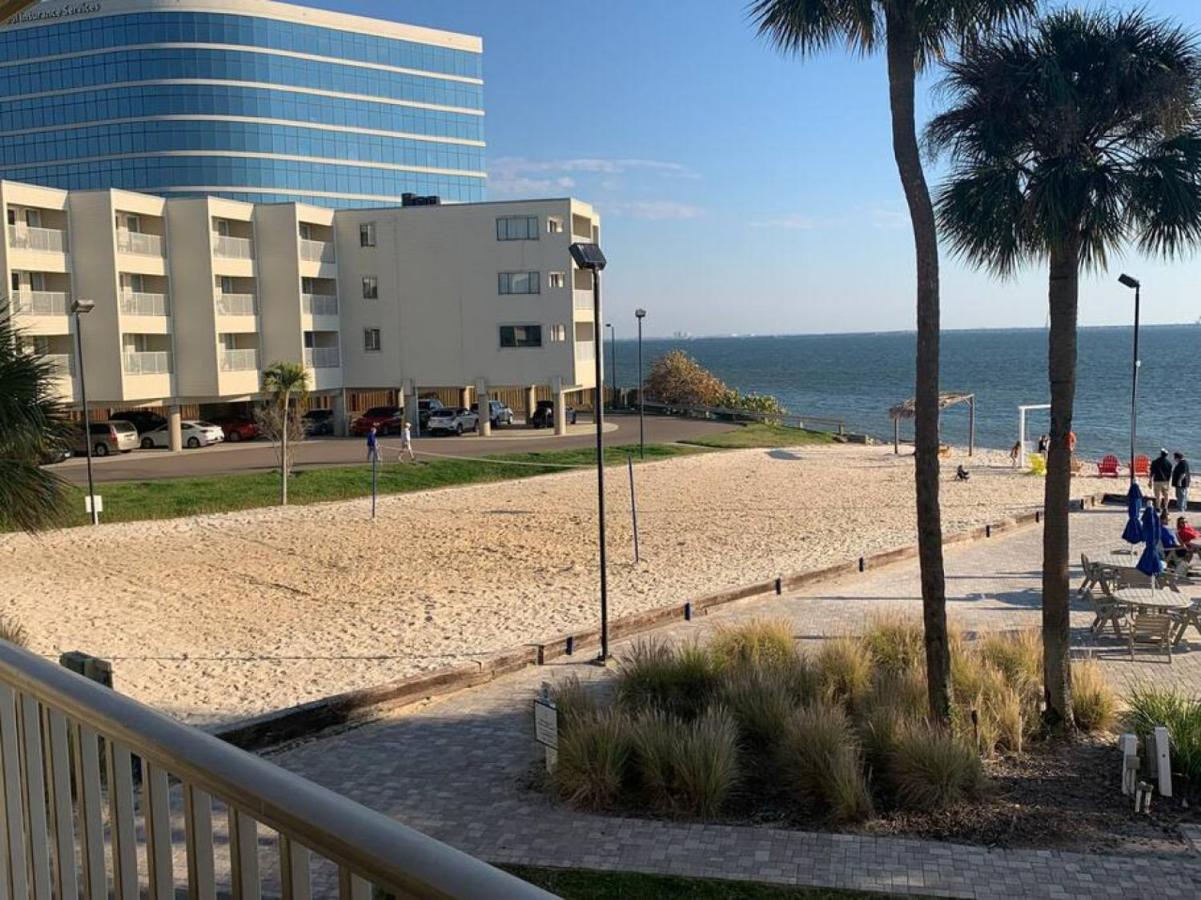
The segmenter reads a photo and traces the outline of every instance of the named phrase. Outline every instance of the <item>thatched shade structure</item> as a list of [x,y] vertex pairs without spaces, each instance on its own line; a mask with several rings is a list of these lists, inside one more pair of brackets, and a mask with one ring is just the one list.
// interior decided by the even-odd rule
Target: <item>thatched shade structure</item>
[[[939,404],[940,416],[943,409],[965,402],[969,405],[969,456],[974,455],[975,415],[975,395],[971,393],[946,392],[939,395]],[[914,419],[916,414],[916,404],[914,398],[910,398],[902,403],[892,407],[890,413],[894,428],[894,453],[899,454],[899,423],[901,419]]]

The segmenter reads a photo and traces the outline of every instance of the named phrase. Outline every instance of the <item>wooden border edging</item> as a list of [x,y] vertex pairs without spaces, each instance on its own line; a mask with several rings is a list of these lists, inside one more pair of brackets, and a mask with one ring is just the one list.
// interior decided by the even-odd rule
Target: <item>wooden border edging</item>
[[[525,646],[509,649],[475,662],[421,673],[373,687],[347,692],[238,721],[212,730],[213,735],[246,750],[260,750],[332,728],[369,721],[378,712],[403,707],[484,684],[500,676],[558,659],[586,648],[600,646],[600,627],[560,634]],[[632,637],[742,600],[805,587],[916,558],[919,550],[915,543],[817,569],[787,575],[620,617],[609,622],[610,640]],[[944,546],[983,539],[1040,522],[1041,510],[1010,517],[999,522],[943,536]],[[1097,494],[1072,502],[1073,509],[1086,509],[1101,504],[1125,503],[1124,495]]]

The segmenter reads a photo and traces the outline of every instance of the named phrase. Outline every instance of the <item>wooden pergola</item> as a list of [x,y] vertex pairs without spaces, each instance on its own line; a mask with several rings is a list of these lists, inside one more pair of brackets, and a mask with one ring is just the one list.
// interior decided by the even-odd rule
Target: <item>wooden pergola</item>
[[[969,456],[974,455],[975,421],[975,393],[945,392],[939,395],[939,404],[940,420],[942,410],[955,405],[966,402],[969,407]],[[916,404],[914,398],[910,398],[902,403],[892,407],[890,413],[894,429],[894,453],[899,454],[899,423],[901,419],[914,419],[916,414]]]

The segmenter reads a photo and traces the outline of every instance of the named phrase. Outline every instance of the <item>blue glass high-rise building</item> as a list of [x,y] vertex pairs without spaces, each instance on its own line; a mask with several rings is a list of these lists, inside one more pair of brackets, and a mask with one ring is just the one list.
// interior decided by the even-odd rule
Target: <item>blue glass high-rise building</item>
[[482,43],[480,38],[263,0],[53,0],[35,6],[0,32],[0,178],[73,190],[116,187],[169,196],[216,195],[253,202],[301,201],[323,206],[354,207],[400,204],[402,194],[438,195],[449,201],[483,200],[485,172],[483,116]]

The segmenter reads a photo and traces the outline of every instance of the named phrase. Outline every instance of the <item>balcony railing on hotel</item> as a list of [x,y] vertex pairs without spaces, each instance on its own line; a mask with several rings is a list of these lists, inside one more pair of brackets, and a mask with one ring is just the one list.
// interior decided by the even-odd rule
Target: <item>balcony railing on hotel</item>
[[340,360],[339,347],[323,347],[321,348],[304,348],[304,363],[307,368],[336,368],[340,366]]
[[574,310],[593,311],[594,307],[594,299],[591,291],[575,290],[573,293],[573,300]]
[[34,291],[21,291],[14,294],[13,299],[13,314],[18,315],[48,316],[67,315],[70,299],[69,294],[62,292]]
[[172,370],[172,354],[168,351],[152,351],[150,352],[125,352],[124,357],[124,373],[132,375],[170,374]]
[[225,293],[218,291],[216,295],[216,311],[218,315],[227,316],[253,316],[257,314],[257,299],[255,294],[239,294]]
[[67,248],[66,234],[61,230],[19,225],[8,225],[9,246],[13,248],[47,252],[66,252]]
[[310,294],[302,294],[302,312],[307,315],[326,316],[336,316],[338,312],[338,298],[334,295]]
[[591,361],[595,359],[595,341],[577,341],[575,348],[575,359],[578,361]]
[[118,251],[132,254],[163,257],[163,244],[162,239],[159,235],[136,232],[118,231]]
[[132,292],[124,292],[121,297],[121,312],[127,315],[165,317],[170,315],[170,303],[167,295],[156,293]]
[[302,260],[308,261],[335,262],[335,251],[333,242],[316,241],[305,239],[300,239],[300,255]]
[[220,370],[227,372],[258,370],[258,351],[254,349],[221,350],[220,359]]
[[66,353],[60,354],[44,354],[43,359],[52,367],[54,377],[69,377],[74,374],[73,355]]
[[216,257],[239,259],[254,259],[253,241],[249,239],[213,234],[213,252]]

